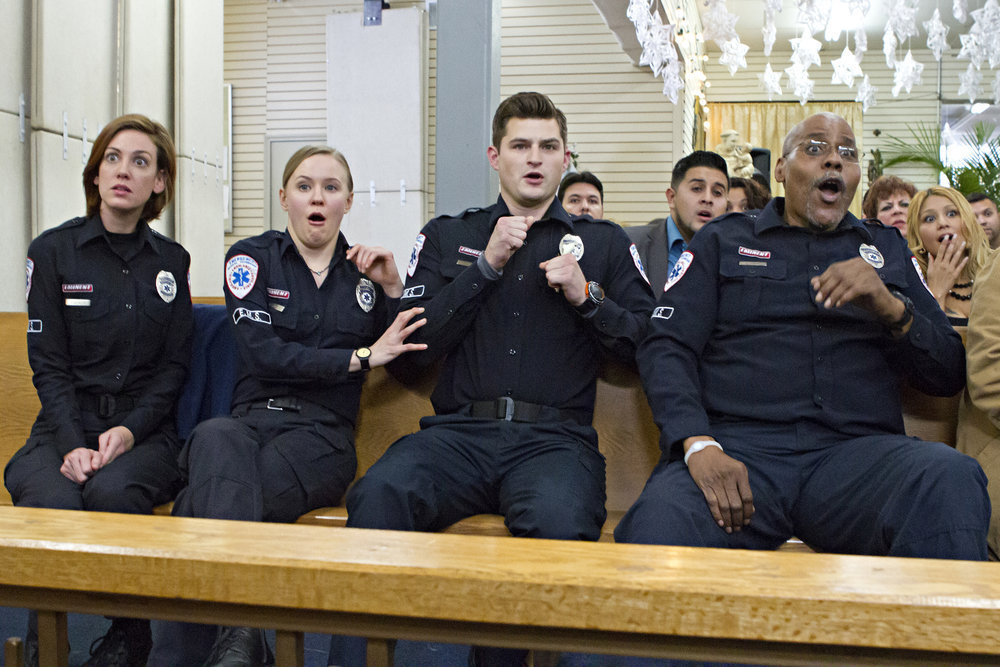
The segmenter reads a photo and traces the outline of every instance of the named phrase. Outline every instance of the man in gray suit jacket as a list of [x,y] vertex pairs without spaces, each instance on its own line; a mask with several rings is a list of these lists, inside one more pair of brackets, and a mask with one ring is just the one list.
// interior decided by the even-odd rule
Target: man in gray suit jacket
[[638,250],[643,265],[655,293],[659,294],[666,282],[669,272],[696,232],[708,221],[725,213],[727,208],[728,176],[726,161],[716,153],[708,151],[694,151],[677,162],[674,167],[670,185],[665,192],[670,212],[669,217],[657,219],[646,225],[626,227],[626,232]]

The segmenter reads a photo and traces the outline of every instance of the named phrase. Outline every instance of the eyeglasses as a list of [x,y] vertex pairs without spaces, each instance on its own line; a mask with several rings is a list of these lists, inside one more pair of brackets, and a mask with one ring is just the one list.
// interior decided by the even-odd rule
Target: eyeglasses
[[834,146],[824,141],[812,139],[800,143],[798,146],[802,148],[803,153],[809,157],[820,158],[828,156],[835,147],[839,156],[844,162],[855,163],[859,162],[859,155],[856,147],[848,146]]

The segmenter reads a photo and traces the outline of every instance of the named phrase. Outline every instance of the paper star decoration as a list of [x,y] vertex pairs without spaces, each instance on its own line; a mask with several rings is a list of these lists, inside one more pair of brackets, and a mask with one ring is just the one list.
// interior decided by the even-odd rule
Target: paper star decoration
[[876,104],[876,93],[878,89],[870,84],[869,75],[865,75],[858,87],[855,101],[861,103],[863,112],[867,112],[870,107]]
[[953,15],[958,22],[964,23],[968,20],[967,0],[953,0]]
[[794,63],[800,65],[806,69],[813,64],[819,66],[821,62],[819,55],[819,51],[822,45],[821,42],[813,38],[808,29],[804,28],[801,37],[789,39],[793,51],[790,59]]
[[962,45],[957,58],[969,60],[976,68],[980,68],[986,57],[986,50],[980,40],[979,36],[974,32],[960,35],[960,40]]
[[895,61],[894,83],[892,91],[893,97],[898,97],[900,90],[905,88],[907,94],[911,93],[912,85],[920,85],[922,71],[924,66],[920,63],[913,59],[911,50],[908,49],[906,55],[902,61]]
[[855,44],[856,49],[855,54],[856,58],[859,63],[861,62],[864,53],[867,49],[867,36],[863,26],[861,26],[854,32]]
[[993,101],[993,105],[1000,105],[1000,71],[998,71],[992,83]]
[[669,99],[673,104],[677,104],[679,91],[684,88],[684,82],[680,75],[680,65],[679,61],[675,60],[665,66],[661,73],[664,81],[662,94]]
[[797,22],[802,25],[812,33],[818,32],[828,25],[832,3],[819,0],[796,0],[797,10]]
[[934,54],[935,60],[940,61],[943,51],[948,47],[946,39],[949,28],[942,23],[939,10],[935,8],[931,19],[922,24],[927,32],[927,46]]
[[800,99],[800,104],[805,105],[808,100],[813,94],[814,82],[809,78],[807,68],[799,63],[795,63],[784,70],[789,78],[788,90]]
[[749,50],[749,46],[742,44],[738,38],[726,42],[721,46],[722,54],[719,59],[719,63],[728,67],[731,76],[735,74],[738,69],[743,68],[747,68],[746,54]]
[[969,34],[974,34],[984,50],[984,59],[988,57],[991,67],[995,68],[1000,62],[1000,44],[995,37],[1000,29],[1000,7],[995,0],[987,0],[983,8],[971,12],[974,22]]
[[831,62],[834,72],[831,81],[834,84],[841,83],[852,88],[855,77],[861,77],[863,73],[853,52],[846,45],[841,56]]
[[894,68],[895,58],[895,49],[898,43],[894,34],[890,28],[886,26],[883,36],[883,48],[882,50],[885,57],[886,66],[890,68]]
[[970,104],[974,103],[980,91],[980,86],[982,79],[982,75],[979,70],[970,62],[965,72],[959,77],[960,81],[960,85],[958,93],[959,96],[967,96]]
[[894,0],[890,8],[886,26],[892,30],[900,41],[918,34],[916,23],[916,6],[911,6],[910,0]]
[[771,54],[773,46],[776,40],[776,28],[773,17],[767,16],[762,30],[763,42],[763,51],[764,55],[769,57]]
[[769,101],[773,101],[774,94],[781,95],[781,90],[780,82],[782,73],[773,71],[770,62],[768,62],[763,73],[757,75],[761,85],[767,93]]
[[738,39],[738,35],[735,29],[735,25],[738,20],[738,16],[729,12],[726,8],[725,0],[710,0],[710,5],[707,11],[701,17],[703,28],[703,39],[708,40],[713,40],[721,47],[726,42],[733,39]]

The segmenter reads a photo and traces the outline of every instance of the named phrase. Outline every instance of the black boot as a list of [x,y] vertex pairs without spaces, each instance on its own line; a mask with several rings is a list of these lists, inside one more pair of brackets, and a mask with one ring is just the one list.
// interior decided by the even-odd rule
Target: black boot
[[83,667],[144,667],[152,646],[152,642],[149,621],[144,619],[120,618],[113,618],[111,626],[105,635],[94,642],[90,650],[91,657],[85,662]]
[[219,634],[204,667],[261,667],[273,664],[274,660],[265,638],[263,630],[256,628],[244,627],[220,626]]

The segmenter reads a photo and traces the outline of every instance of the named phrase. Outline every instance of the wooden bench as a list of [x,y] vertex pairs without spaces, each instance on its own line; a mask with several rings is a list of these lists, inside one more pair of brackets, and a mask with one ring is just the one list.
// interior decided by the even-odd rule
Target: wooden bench
[[856,663],[995,663],[1000,660],[1000,580],[992,563],[569,542],[350,529],[320,531],[305,525],[263,524],[248,532],[241,522],[132,515],[125,524],[117,514],[0,507],[0,604],[38,608],[41,665],[65,664],[65,611],[277,628],[276,656],[278,665],[302,665],[302,631],[370,637],[369,664],[386,664],[388,638],[518,647],[547,650],[777,664]]
[[[601,541],[613,541],[613,530],[624,513],[637,498],[659,457],[658,434],[636,372],[622,365],[608,363],[598,381],[594,423],[607,467],[607,502],[608,518],[602,531]],[[420,417],[432,414],[430,399],[432,380],[416,388],[402,385],[380,367],[370,373],[363,390],[356,437],[359,478],[397,438],[417,430]],[[0,312],[0,382],[6,394],[0,405],[0,461],[5,462],[23,445],[40,406],[31,379],[26,350],[27,315],[23,313]],[[954,445],[959,396],[943,399],[931,397],[907,388],[904,392],[904,416],[908,434]],[[500,515],[478,515],[462,520],[444,532],[500,536],[509,535]],[[319,508],[299,518],[302,523],[342,527],[347,523],[346,507]],[[0,505],[12,503],[6,489],[0,486]],[[221,305],[222,299],[198,298],[197,303]],[[164,506],[158,513],[169,514],[169,506]]]

